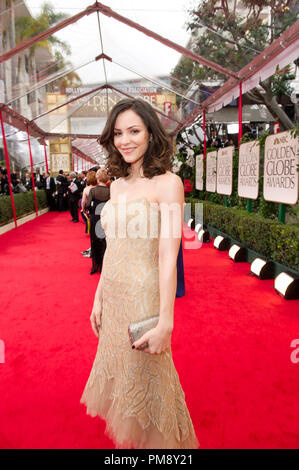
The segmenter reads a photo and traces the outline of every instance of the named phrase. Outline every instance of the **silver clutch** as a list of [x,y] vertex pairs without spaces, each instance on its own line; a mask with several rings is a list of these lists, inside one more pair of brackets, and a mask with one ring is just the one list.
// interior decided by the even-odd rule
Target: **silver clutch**
[[[148,331],[153,328],[157,326],[159,318],[159,314],[158,316],[151,317],[143,320],[131,323],[128,327],[128,331],[130,340],[132,344],[139,339]],[[144,349],[148,347],[148,343],[144,343],[137,349]]]

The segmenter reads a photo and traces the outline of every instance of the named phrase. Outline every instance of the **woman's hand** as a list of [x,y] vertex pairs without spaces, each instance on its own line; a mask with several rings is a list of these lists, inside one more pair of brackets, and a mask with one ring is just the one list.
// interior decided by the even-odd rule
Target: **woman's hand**
[[[135,349],[140,349],[144,352],[152,354],[159,354],[163,353],[166,349],[170,347],[171,343],[172,325],[162,325],[158,324],[155,328],[152,329],[147,332],[138,340],[133,343],[132,348]],[[144,348],[140,348],[145,342],[149,345]]]
[[94,305],[90,318],[92,328],[96,336],[99,337],[99,329],[101,325],[101,303],[96,303],[98,304]]

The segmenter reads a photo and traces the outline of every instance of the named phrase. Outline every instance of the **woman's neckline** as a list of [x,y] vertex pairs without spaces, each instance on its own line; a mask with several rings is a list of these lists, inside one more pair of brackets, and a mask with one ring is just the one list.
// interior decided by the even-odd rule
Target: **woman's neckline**
[[159,204],[156,202],[150,201],[145,197],[142,197],[138,198],[129,200],[125,200],[119,203],[120,202],[115,202],[111,201],[111,199],[108,200],[112,203],[110,204],[117,204],[115,205],[122,204],[127,204],[132,202],[141,201],[139,200],[144,200],[150,204]]

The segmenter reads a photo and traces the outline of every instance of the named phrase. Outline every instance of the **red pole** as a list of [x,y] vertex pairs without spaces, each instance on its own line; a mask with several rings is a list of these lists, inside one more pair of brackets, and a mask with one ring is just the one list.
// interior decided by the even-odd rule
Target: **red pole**
[[0,109],[1,129],[2,127],[3,142],[5,155],[6,163],[6,167],[7,171],[9,188],[13,213],[15,225],[15,228],[17,228],[17,224],[16,213],[13,195],[12,190],[11,180],[10,165],[8,152],[4,128],[2,112]]
[[43,137],[43,141],[44,147],[45,156],[46,172],[50,171],[48,169],[47,153],[46,148],[45,137]]
[[76,154],[77,170],[78,173],[78,154]]
[[203,109],[203,123],[204,139],[204,159],[206,155],[206,118],[205,109]]
[[240,144],[240,142],[242,138],[242,81],[240,81],[239,84],[239,124],[238,141],[238,147]]
[[31,169],[32,185],[34,197],[35,207],[36,214],[38,217],[38,212],[36,196],[35,184],[34,180],[33,167],[33,162],[31,148],[30,140],[29,129],[28,124],[27,126],[27,133],[29,150],[30,160]]
[[74,162],[74,153],[72,153],[72,169],[74,172],[74,165],[75,167]]

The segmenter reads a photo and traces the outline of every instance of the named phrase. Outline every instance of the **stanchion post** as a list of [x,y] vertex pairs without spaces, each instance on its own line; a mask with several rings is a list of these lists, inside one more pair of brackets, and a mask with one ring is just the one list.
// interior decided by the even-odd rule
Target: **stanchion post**
[[6,138],[4,128],[2,111],[0,109],[1,130],[2,128],[3,143],[5,156],[7,173],[8,179],[9,189],[11,200],[12,207],[14,220],[15,224],[15,228],[17,228],[17,222],[15,205],[13,196],[11,180],[10,165],[8,152]]
[[33,168],[33,163],[31,147],[30,141],[29,128],[27,124],[27,134],[29,150],[30,160],[31,169],[32,187],[34,196],[35,208],[36,214],[38,217],[38,212],[36,194],[35,183],[34,179]]

